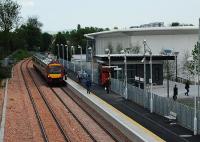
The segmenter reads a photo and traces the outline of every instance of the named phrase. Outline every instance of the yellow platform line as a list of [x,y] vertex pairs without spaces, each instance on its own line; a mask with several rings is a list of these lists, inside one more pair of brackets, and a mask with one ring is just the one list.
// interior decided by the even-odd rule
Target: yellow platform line
[[[97,105],[102,108],[104,107],[109,108],[109,109],[107,110],[103,109],[105,111],[108,113],[111,112],[115,112],[113,113],[116,117],[117,115],[118,120],[122,123],[123,122],[129,129],[130,130],[132,129],[131,126],[137,129],[137,127],[140,131],[141,132],[149,135],[149,136],[154,138],[156,140],[154,141],[163,142],[165,141],[158,136],[146,128],[141,125],[140,124],[129,117],[127,116],[123,113],[118,110],[111,105],[106,102],[97,96],[92,93],[88,94],[85,92],[87,92],[86,89],[74,81],[69,78],[68,78],[67,82],[71,84],[71,86],[81,93],[83,95],[89,99],[90,99],[90,101],[94,102],[98,102],[98,104]],[[104,105],[103,106],[101,106],[100,104]],[[109,112],[109,110],[110,109],[111,110]],[[124,123],[125,121],[126,123],[126,124]],[[129,125],[130,124],[132,125]]]

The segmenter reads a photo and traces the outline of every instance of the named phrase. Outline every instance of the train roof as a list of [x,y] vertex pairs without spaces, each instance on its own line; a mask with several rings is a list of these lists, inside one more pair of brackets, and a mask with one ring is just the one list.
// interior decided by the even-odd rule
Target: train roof
[[59,63],[56,58],[57,57],[52,54],[46,53],[36,53],[34,56],[42,62],[47,65],[51,63],[56,63],[54,62]]

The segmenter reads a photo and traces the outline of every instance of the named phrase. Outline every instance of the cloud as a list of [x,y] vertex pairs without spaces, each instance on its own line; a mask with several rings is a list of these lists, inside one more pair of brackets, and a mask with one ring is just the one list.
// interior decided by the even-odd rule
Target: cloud
[[33,7],[34,5],[34,1],[32,0],[16,0],[24,7]]

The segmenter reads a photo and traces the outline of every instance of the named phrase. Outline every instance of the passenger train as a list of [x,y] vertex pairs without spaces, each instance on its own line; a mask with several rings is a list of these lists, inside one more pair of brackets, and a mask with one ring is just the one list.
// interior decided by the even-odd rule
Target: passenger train
[[55,84],[64,84],[65,70],[62,64],[60,64],[58,60],[52,55],[50,54],[36,53],[32,58],[33,63],[33,67],[39,71],[45,79],[49,85]]

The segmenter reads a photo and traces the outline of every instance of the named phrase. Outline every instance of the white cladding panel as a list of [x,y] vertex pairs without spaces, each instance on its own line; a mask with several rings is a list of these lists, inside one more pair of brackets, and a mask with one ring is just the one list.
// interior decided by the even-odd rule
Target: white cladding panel
[[[194,46],[196,43],[198,39],[198,35],[196,34],[188,34],[186,35],[161,35],[143,36],[132,36],[131,39],[132,44],[134,44],[138,43],[143,47],[142,41],[145,39],[146,40],[148,45],[151,49],[153,53],[154,54],[158,54],[160,53],[162,49],[173,49],[173,51],[178,51],[179,53],[178,57],[180,58],[178,59],[182,59],[186,52],[192,53],[191,52],[194,48]],[[143,50],[142,51],[143,53]]]
[[182,35],[178,34],[180,35],[148,35],[136,36],[132,36],[108,37],[102,38],[104,37],[99,38],[98,36],[96,39],[96,54],[103,54],[105,53],[105,49],[109,47],[111,45],[113,49],[113,53],[117,53],[117,48],[121,47],[122,49],[127,47],[129,48],[135,46],[139,46],[141,47],[141,51],[143,54],[143,42],[144,38],[146,40],[148,45],[151,49],[153,53],[154,54],[158,54],[160,53],[162,49],[173,49],[174,51],[178,51],[179,53],[178,57],[179,61],[182,59],[185,54],[185,52],[187,52],[191,53],[191,52],[194,48],[194,46],[196,43],[198,39],[198,35],[196,34],[186,34]]

